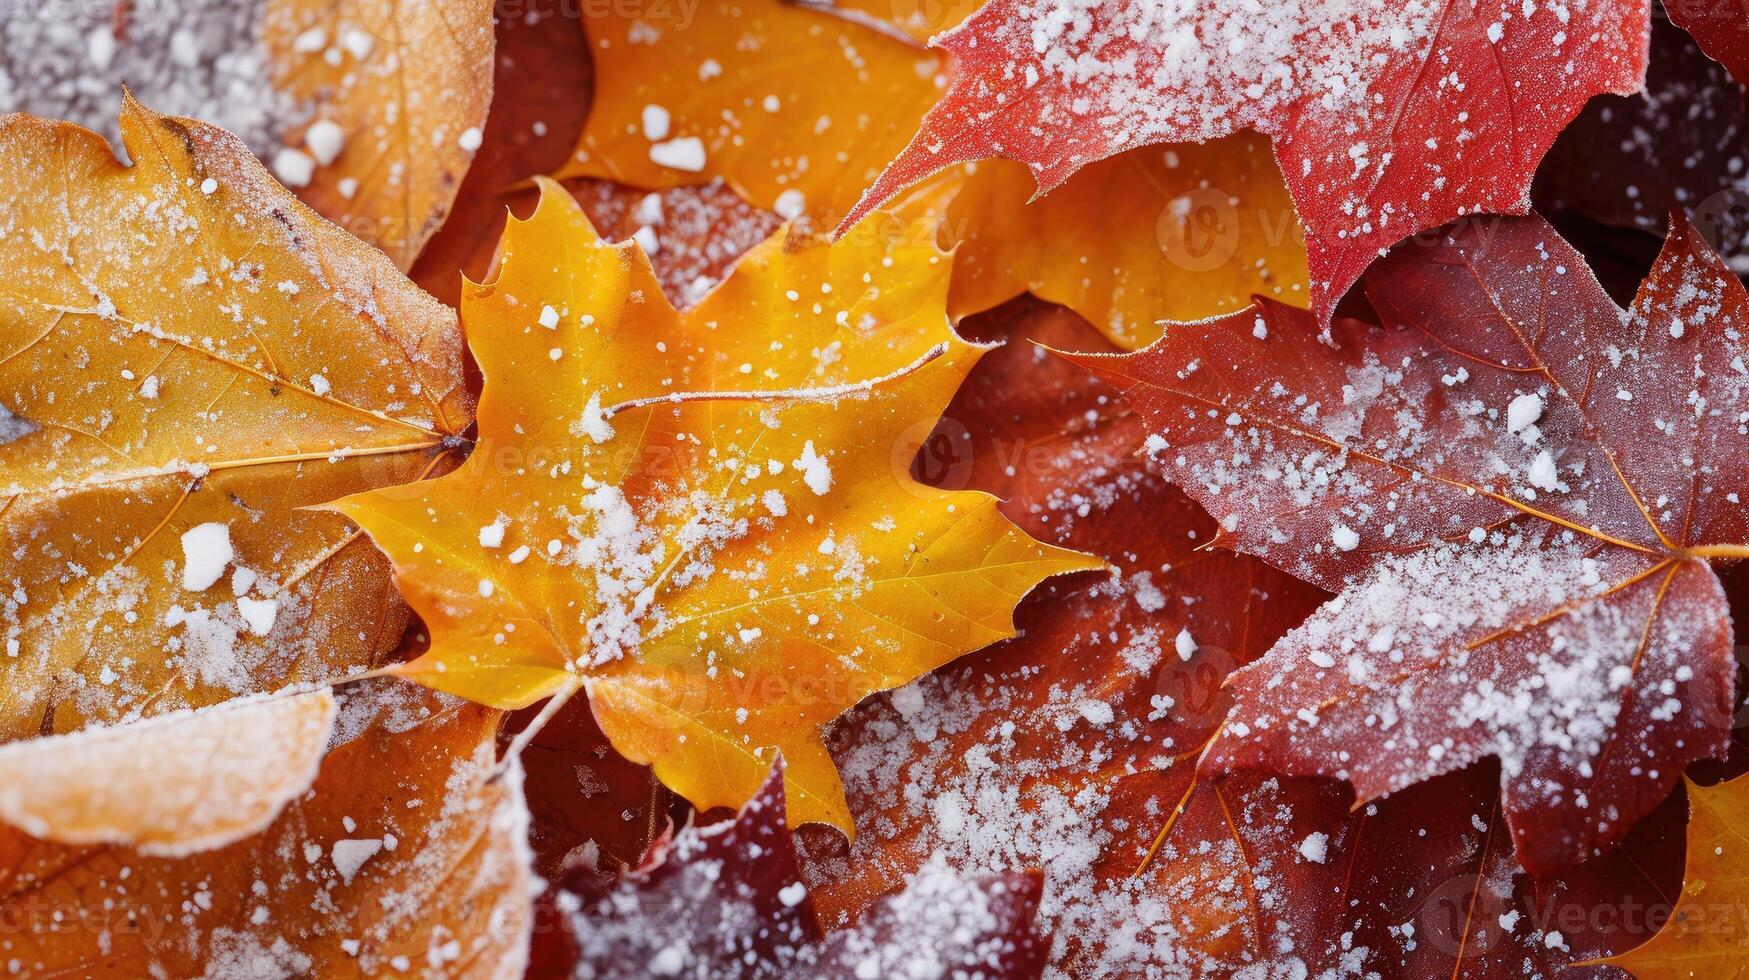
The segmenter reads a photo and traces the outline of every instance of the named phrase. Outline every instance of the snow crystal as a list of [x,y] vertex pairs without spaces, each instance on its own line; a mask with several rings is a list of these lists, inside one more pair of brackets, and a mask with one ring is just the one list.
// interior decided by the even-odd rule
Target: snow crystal
[[1507,415],[1507,428],[1510,433],[1517,434],[1538,421],[1542,416],[1545,406],[1544,399],[1538,393],[1528,393],[1515,396],[1508,406]]
[[315,170],[315,161],[311,156],[292,148],[280,148],[271,159],[270,166],[275,176],[286,186],[292,188],[305,188],[313,181]]
[[1181,628],[1174,640],[1175,650],[1181,660],[1188,661],[1194,656],[1198,649],[1197,643],[1186,628]]
[[792,463],[802,473],[805,484],[815,495],[826,495],[832,484],[832,473],[827,459],[816,452],[814,444],[811,440],[805,442],[801,456]]
[[658,165],[688,172],[698,172],[704,169],[706,162],[706,152],[703,142],[695,137],[683,137],[665,142],[652,144],[649,151],[649,159]]
[[1359,535],[1353,528],[1340,524],[1333,527],[1331,533],[1332,542],[1340,551],[1354,551],[1359,545]]
[[184,559],[182,585],[187,591],[202,592],[218,582],[235,556],[230,537],[230,527],[224,523],[210,522],[196,526],[180,535]]
[[305,133],[305,145],[318,163],[324,166],[330,165],[340,156],[345,144],[345,131],[336,123],[331,120],[324,119],[313,123]]
[[276,600],[265,600],[240,597],[236,601],[239,613],[252,635],[265,636],[271,632],[278,614],[279,604]]
[[666,139],[670,131],[671,115],[665,107],[658,105],[650,104],[643,107],[641,114],[641,122],[644,137],[652,142]]
[[1327,854],[1329,838],[1325,832],[1313,832],[1305,837],[1298,846],[1298,852],[1308,861],[1321,864],[1327,860]]
[[331,849],[331,861],[345,883],[350,884],[366,862],[382,850],[382,841],[378,838],[365,838],[363,839],[343,839],[335,841]]

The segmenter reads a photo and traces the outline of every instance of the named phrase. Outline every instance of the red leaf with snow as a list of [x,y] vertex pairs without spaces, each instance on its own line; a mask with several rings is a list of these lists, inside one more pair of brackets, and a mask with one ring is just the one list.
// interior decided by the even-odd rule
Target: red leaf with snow
[[1530,4],[1515,0],[1344,0],[1336,5],[1295,0],[1264,4],[1133,4],[1117,0],[993,0],[936,43],[956,56],[956,79],[910,144],[869,190],[842,228],[926,175],[955,163],[1002,155],[1028,164],[1043,191],[1049,191],[1082,166],[1137,146],[1170,141],[1207,141],[1246,127],[1268,134],[1306,231],[1314,310],[1327,321],[1341,295],[1381,251],[1407,236],[1475,212],[1526,212],[1531,175],[1560,130],[1597,93],[1639,91],[1646,63],[1648,5],[1638,0],[1595,0],[1582,4]]
[[[1498,769],[1482,763],[1353,811],[1339,783],[1242,775],[1219,782],[1199,777],[1191,763],[1226,711],[1225,673],[1259,655],[1318,600],[1317,593],[1248,556],[1196,549],[1213,535],[1214,523],[1132,450],[1140,422],[1109,388],[1060,359],[1043,359],[1025,340],[1078,349],[1106,347],[1089,326],[1060,310],[1010,307],[994,317],[1011,330],[1010,344],[980,362],[923,453],[925,475],[954,486],[970,484],[1003,496],[1006,513],[1039,538],[1102,553],[1121,570],[1118,578],[1066,580],[1020,609],[1023,635],[856,708],[835,730],[833,744],[860,832],[849,852],[811,834],[804,871],[826,920],[852,914],[937,861],[966,874],[1040,865],[1046,878],[1039,918],[1053,943],[1050,967],[1065,976],[1233,975],[1268,964],[1284,975],[1296,961],[1311,975],[1522,976],[1527,962],[1548,976],[1575,959],[1627,949],[1646,936],[1646,921],[1572,924],[1575,903],[1588,911],[1607,899],[1643,908],[1677,880],[1669,853],[1641,846],[1583,866],[1537,896],[1519,872],[1498,813]],[[1657,823],[1681,847],[1680,805]],[[1669,873],[1652,882],[1634,870],[1634,860]],[[1182,629],[1196,645],[1186,660],[1174,639]]]
[[1740,355],[1749,296],[1688,224],[1678,224],[1629,312],[1615,307],[1572,248],[1534,217],[1468,224],[1427,245],[1402,247],[1368,273],[1367,295],[1387,327],[1340,319],[1320,335],[1310,314],[1267,302],[1247,313],[1170,327],[1161,343],[1128,358],[1078,358],[1124,390],[1156,429],[1147,446],[1170,476],[1220,519],[1228,543],[1342,594],[1233,679],[1237,705],[1202,763],[1209,771],[1251,766],[1344,778],[1369,800],[1490,755],[1502,758],[1505,813],[1522,865],[1542,876],[1614,844],[1668,793],[1688,761],[1721,754],[1728,740],[1734,676],[1727,602],[1707,559],[1749,554],[1741,494],[1749,473],[1749,372]]
[[823,937],[801,876],[786,821],[781,763],[735,819],[659,838],[638,869],[627,872],[616,885],[604,885],[593,875],[581,874],[544,899],[542,914],[560,927],[560,937],[548,937],[536,945],[531,974],[607,978],[691,977],[695,978],[937,976],[1036,977],[1044,949],[1032,926],[1040,885],[1035,875],[1016,874],[963,878],[945,873],[929,876],[878,905],[853,927]]

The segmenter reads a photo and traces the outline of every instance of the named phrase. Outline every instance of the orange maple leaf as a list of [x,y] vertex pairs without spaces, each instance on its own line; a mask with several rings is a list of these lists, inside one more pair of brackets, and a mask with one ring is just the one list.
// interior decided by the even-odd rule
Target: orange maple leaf
[[509,223],[497,280],[468,288],[461,307],[485,378],[478,448],[460,469],[431,483],[353,496],[335,506],[361,524],[394,562],[402,589],[431,630],[431,650],[397,672],[439,689],[508,709],[583,688],[612,745],[702,808],[745,803],[766,776],[774,749],[786,755],[791,819],[850,826],[837,773],[819,740],[819,729],[856,701],[1012,633],[1012,605],[1047,575],[1100,567],[1096,560],[1036,543],[1002,517],[992,496],[927,488],[909,476],[910,461],[981,349],[955,337],[945,316],[947,258],[933,247],[846,242],[831,246],[780,234],[744,257],[732,277],[684,315],[670,307],[638,248],[601,242],[573,199],[549,183],[532,218]]
[[0,179],[11,191],[0,203],[0,259],[10,275],[0,308],[0,543],[11,560],[0,623],[0,742],[343,676],[369,667],[397,646],[407,619],[378,554],[340,517],[300,509],[367,488],[406,482],[440,464],[444,447],[470,420],[472,400],[462,385],[460,338],[454,315],[409,284],[380,253],[322,221],[277,184],[239,141],[208,124],[159,116],[129,99],[120,120],[132,167],[119,164],[101,136],[76,126],[16,114],[0,121]]

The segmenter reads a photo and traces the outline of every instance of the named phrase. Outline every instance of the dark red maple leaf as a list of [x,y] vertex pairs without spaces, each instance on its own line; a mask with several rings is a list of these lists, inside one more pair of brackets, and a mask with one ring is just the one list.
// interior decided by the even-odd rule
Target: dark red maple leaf
[[934,40],[956,58],[955,82],[901,155],[881,176],[841,227],[938,169],[966,161],[1002,155],[1026,163],[1046,193],[1083,165],[1133,147],[1167,141],[1205,141],[1247,127],[1267,134],[1306,231],[1314,312],[1327,321],[1338,299],[1382,250],[1405,237],[1473,212],[1527,212],[1529,183],[1538,162],[1562,128],[1593,94],[1638,92],[1645,72],[1648,13],[1644,0],[1596,0],[1587,4],[1526,4],[1516,0],[1348,0],[1342,3],[1180,4],[1169,8],[1111,0],[991,0],[961,26]]
[[904,890],[888,897],[848,928],[823,936],[801,875],[785,815],[781,761],[757,795],[731,820],[659,837],[640,866],[611,883],[593,874],[579,873],[542,898],[541,918],[550,928],[535,944],[530,975],[600,978],[690,977],[699,978],[867,978],[897,976],[1032,977],[1039,973],[1044,946],[1032,926],[1040,889],[1038,875],[1021,873],[966,878],[943,872],[920,875]]
[[1155,346],[1126,358],[1076,357],[1124,391],[1155,429],[1147,446],[1171,478],[1219,518],[1225,542],[1341,594],[1232,680],[1237,703],[1201,765],[1209,771],[1248,767],[1343,778],[1367,801],[1491,755],[1502,759],[1505,815],[1522,865],[1543,876],[1614,844],[1667,794],[1688,762],[1721,754],[1729,737],[1734,678],[1728,605],[1708,559],[1749,555],[1749,530],[1739,494],[1749,489],[1749,376],[1741,355],[1749,295],[1687,223],[1678,223],[1629,312],[1613,305],[1574,250],[1539,218],[1478,221],[1396,250],[1367,273],[1367,295],[1385,327],[1341,319],[1321,334],[1309,313],[1271,303],[1207,322],[1173,325]]
[[1724,65],[1740,83],[1749,83],[1749,5],[1742,0],[1662,0],[1661,6],[1670,21],[1689,32],[1709,56]]
[[1595,98],[1559,137],[1540,169],[1533,194],[1539,210],[1574,212],[1606,224],[1662,235],[1670,210],[1685,210],[1703,234],[1739,273],[1749,266],[1749,174],[1743,165],[1749,150],[1749,110],[1743,89],[1732,81],[1725,68],[1704,54],[1688,34],[1659,20],[1653,24],[1651,57],[1644,96]]
[[[805,871],[826,921],[849,917],[933,861],[967,874],[1039,864],[1045,875],[1040,921],[1052,939],[1051,968],[1066,976],[1201,975],[1339,975],[1513,977],[1628,948],[1648,934],[1644,910],[1678,882],[1669,854],[1641,846],[1583,865],[1536,894],[1516,863],[1498,812],[1498,769],[1484,762],[1353,811],[1340,783],[1244,773],[1219,781],[1201,777],[1189,763],[1217,729],[1231,699],[1221,685],[1230,670],[1254,659],[1320,601],[1317,593],[1248,556],[1201,549],[1217,528],[1134,447],[1142,421],[1104,384],[1022,340],[1075,349],[1107,349],[1091,327],[1064,311],[1025,302],[971,322],[1011,341],[979,363],[921,456],[923,474],[934,482],[985,489],[1005,498],[1004,512],[1042,539],[1096,551],[1114,562],[1118,576],[1060,581],[1019,611],[1022,635],[857,707],[835,727],[832,741],[859,829],[847,853],[832,835],[809,835]],[[1637,928],[1570,920],[1607,903],[1641,909]],[[1681,849],[1680,806],[1658,824]],[[1668,873],[1652,882],[1636,871],[1632,858]]]
[[966,657],[898,692],[871,699],[838,724],[832,742],[858,824],[858,841],[848,854],[809,834],[810,877],[828,921],[854,913],[938,860],[967,875],[1040,867],[1046,876],[1041,920],[1059,976],[1132,976],[1151,967],[1223,974],[1268,960],[1270,926],[1252,915],[1256,903],[1283,897],[1269,881],[1283,859],[1258,854],[1257,881],[1233,879],[1244,849],[1224,815],[1228,803],[1263,798],[1298,804],[1296,821],[1308,827],[1276,850],[1291,856],[1318,813],[1345,814],[1342,795],[1312,784],[1241,792],[1199,782],[1191,764],[1227,709],[1221,681],[1314,607],[1321,594],[1251,557],[1199,550],[1215,533],[1213,522],[1133,450],[1142,422],[1106,385],[1024,341],[1112,349],[1088,324],[1064,310],[1025,301],[984,319],[1013,329],[1009,344],[983,357],[919,456],[920,476],[939,486],[983,489],[1004,499],[1003,513],[1039,539],[1101,554],[1116,572],[1048,582],[1017,613],[1022,637]]

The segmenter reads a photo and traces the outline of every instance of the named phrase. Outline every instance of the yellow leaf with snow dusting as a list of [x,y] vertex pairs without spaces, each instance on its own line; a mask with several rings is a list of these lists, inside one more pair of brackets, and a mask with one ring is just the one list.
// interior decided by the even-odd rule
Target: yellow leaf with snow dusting
[[101,136],[76,126],[13,114],[0,124],[0,262],[9,272],[0,302],[0,550],[10,559],[0,594],[0,741],[65,731],[343,676],[373,665],[398,646],[407,618],[380,556],[342,518],[303,509],[359,490],[407,482],[439,464],[446,445],[471,419],[455,315],[406,282],[383,255],[318,218],[277,184],[239,141],[208,124],[158,115],[128,100],[121,123],[131,167],[118,162]]
[[602,728],[617,749],[703,808],[745,803],[762,781],[777,750],[786,756],[790,817],[852,828],[836,772],[819,738],[822,727],[870,692],[895,687],[962,654],[1013,634],[1012,606],[1045,577],[1101,564],[1033,541],[1002,517],[988,494],[927,488],[910,477],[910,462],[981,350],[955,337],[945,314],[949,258],[931,245],[888,245],[860,235],[831,246],[782,231],[744,257],[729,279],[684,315],[669,305],[636,245],[600,242],[575,201],[549,183],[532,218],[508,225],[497,280],[465,290],[462,315],[485,378],[477,449],[459,469],[429,484],[354,496],[339,504],[392,558],[403,590],[431,630],[431,650],[401,672],[430,686],[508,709],[585,687]]

